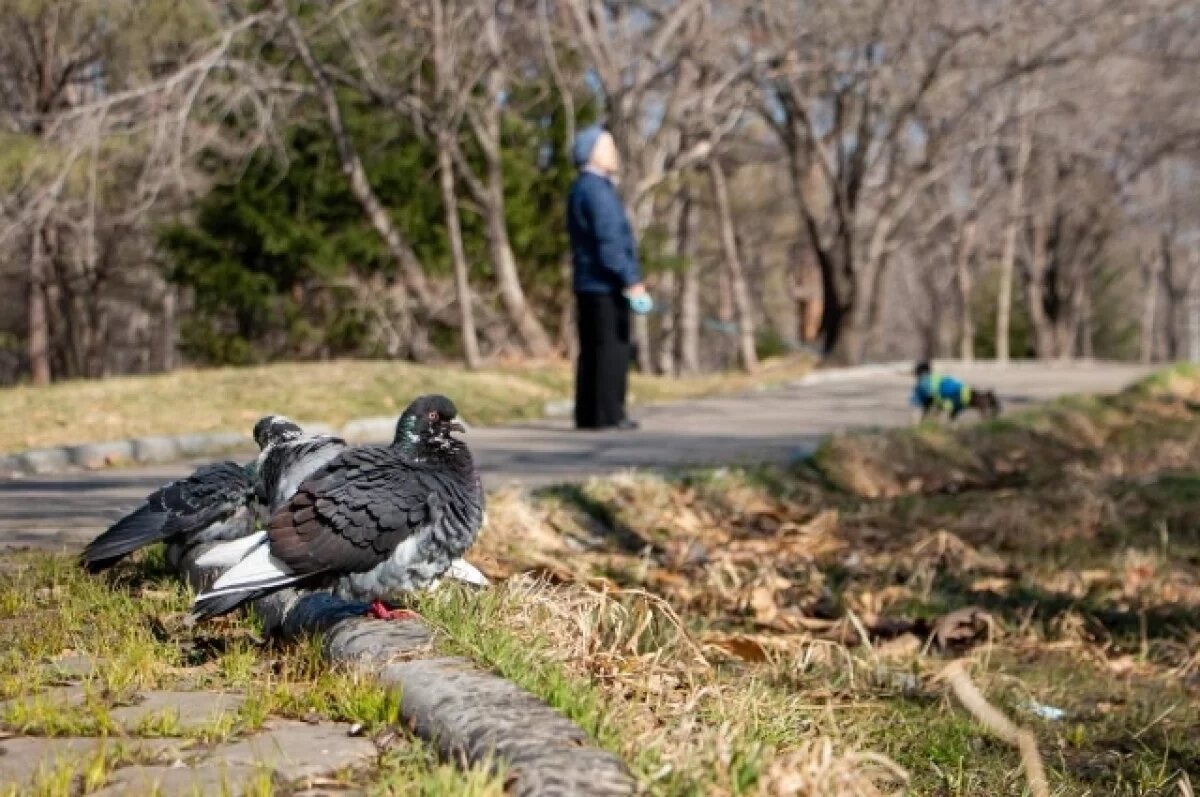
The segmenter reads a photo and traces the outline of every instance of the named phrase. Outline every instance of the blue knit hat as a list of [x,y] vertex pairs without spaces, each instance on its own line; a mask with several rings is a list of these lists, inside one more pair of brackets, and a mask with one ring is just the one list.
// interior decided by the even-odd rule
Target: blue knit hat
[[577,134],[573,144],[572,153],[575,166],[581,168],[587,164],[600,138],[605,132],[602,126],[594,125],[584,129]]

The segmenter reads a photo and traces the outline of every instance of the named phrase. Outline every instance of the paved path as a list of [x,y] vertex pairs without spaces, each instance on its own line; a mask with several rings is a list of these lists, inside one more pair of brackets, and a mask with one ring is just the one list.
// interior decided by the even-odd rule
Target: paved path
[[[638,432],[594,433],[572,431],[566,421],[546,421],[473,431],[468,437],[489,488],[515,483],[531,486],[635,467],[666,467],[686,464],[735,463],[739,461],[785,461],[812,448],[826,434],[851,428],[903,425],[911,420],[906,398],[912,382],[907,375],[874,373],[822,380],[740,396],[700,400],[645,408],[636,413],[644,425]],[[162,483],[188,473],[196,462],[148,468],[29,477],[0,482],[0,547],[78,548]],[[973,384],[997,389],[1007,409],[1068,393],[1114,392],[1147,372],[1136,366],[1097,364],[1045,364],[999,367],[987,365],[946,367]]]

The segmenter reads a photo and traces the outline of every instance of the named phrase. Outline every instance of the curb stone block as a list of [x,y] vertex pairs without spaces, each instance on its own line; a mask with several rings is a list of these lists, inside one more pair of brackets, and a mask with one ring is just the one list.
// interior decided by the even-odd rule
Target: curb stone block
[[182,449],[177,438],[167,436],[138,437],[131,441],[133,459],[140,463],[160,463],[169,462],[178,458],[182,454]]
[[390,441],[394,436],[397,422],[395,417],[370,417],[351,420],[342,427],[340,436],[351,443],[362,442],[383,442]]
[[[506,793],[522,797],[632,797],[636,792],[636,783],[622,759],[594,746],[581,728],[527,690],[464,659],[439,656],[433,646],[433,633],[421,620],[383,621],[363,618],[367,605],[341,600],[326,592],[300,594],[288,588],[254,602],[266,630],[290,639],[321,633],[325,660],[349,666],[401,691],[401,719],[421,737],[435,744],[447,760],[486,765],[499,761],[507,771]],[[194,562],[209,546],[194,547],[179,565],[185,579],[195,586],[210,576]]]
[[339,434],[338,430],[330,424],[316,421],[306,421],[298,419],[294,421],[308,434],[336,435]]
[[61,448],[51,448],[47,449],[37,449],[24,452],[15,456],[19,464],[19,469],[27,473],[44,474],[62,471],[68,468],[71,463],[70,458],[66,450]]
[[574,403],[573,399],[559,399],[545,402],[543,409],[543,415],[548,418],[566,418],[572,416],[574,409]]
[[182,454],[186,457],[195,456],[204,456],[251,444],[247,436],[239,433],[231,432],[218,432],[216,433],[179,435],[175,438]]
[[83,444],[70,447],[66,449],[71,463],[78,467],[91,470],[98,469],[114,464],[131,461],[133,455],[131,442],[127,441],[109,441],[105,442]]

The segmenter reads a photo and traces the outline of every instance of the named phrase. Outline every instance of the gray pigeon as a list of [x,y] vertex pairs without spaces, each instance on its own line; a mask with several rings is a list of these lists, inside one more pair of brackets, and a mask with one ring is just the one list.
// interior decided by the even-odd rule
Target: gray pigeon
[[299,425],[284,416],[272,415],[261,418],[254,426],[253,438],[262,451],[256,461],[243,466],[231,460],[202,466],[188,477],[169,483],[146,498],[142,505],[95,538],[81,555],[81,563],[92,573],[107,569],[132,552],[156,542],[167,541],[170,561],[177,561],[186,550],[201,544],[232,540],[250,535],[269,517],[273,508],[289,499],[299,484],[347,446],[341,439],[322,435],[305,436]]
[[484,494],[467,445],[452,434],[462,430],[454,404],[443,396],[433,395],[417,398],[399,418],[394,442],[387,446],[365,446],[346,449],[303,483],[294,496],[271,516],[267,531],[218,547],[242,553],[240,560],[197,597],[191,617],[203,619],[226,613],[241,604],[290,586],[329,587],[339,597],[372,602],[372,614],[383,619],[404,616],[388,609],[381,601],[390,594],[426,588],[448,573],[452,574],[466,563],[456,562],[475,540],[483,521]]
[[263,450],[255,464],[257,475],[256,486],[267,518],[290,499],[305,480],[348,447],[345,439],[327,434],[305,434],[299,425],[286,416],[272,415],[259,419],[254,431],[256,441],[262,438],[272,441],[271,446],[260,444]]

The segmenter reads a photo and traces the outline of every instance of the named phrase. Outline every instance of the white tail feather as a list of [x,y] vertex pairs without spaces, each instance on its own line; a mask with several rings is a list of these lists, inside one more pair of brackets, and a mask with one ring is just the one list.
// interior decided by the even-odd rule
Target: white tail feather
[[295,581],[301,578],[290,571],[285,564],[272,555],[268,545],[260,545],[252,550],[240,561],[218,578],[210,589],[198,596],[197,600],[218,595],[282,585]]
[[446,574],[448,577],[463,581],[478,586],[487,586],[491,583],[484,574],[464,559],[456,559],[451,564],[449,569]]
[[241,538],[212,546],[196,559],[196,566],[207,568],[228,568],[237,564],[253,549],[262,543],[266,538],[266,532],[262,531]]

